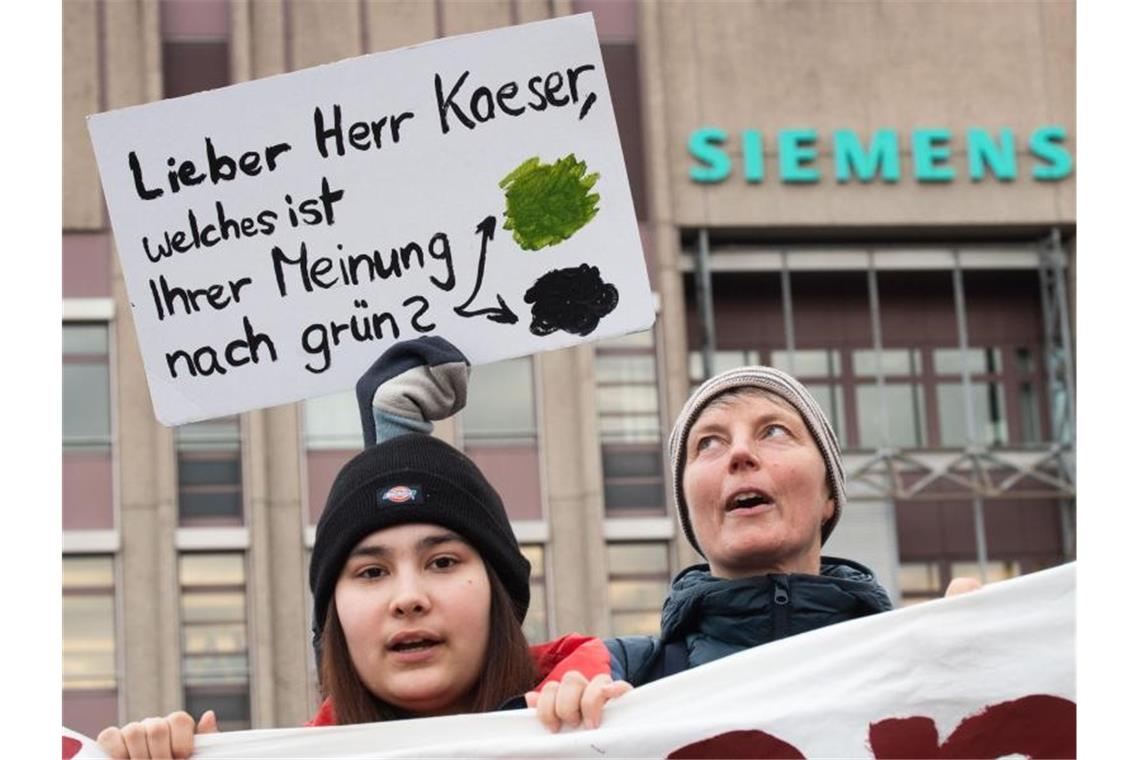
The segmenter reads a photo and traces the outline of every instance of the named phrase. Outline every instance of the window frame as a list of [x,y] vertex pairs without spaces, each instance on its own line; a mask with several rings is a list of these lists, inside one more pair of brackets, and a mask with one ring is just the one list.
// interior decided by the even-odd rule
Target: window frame
[[[601,341],[594,343],[595,361],[595,390],[630,387],[643,388],[653,387],[655,395],[655,412],[627,412],[605,409],[597,403],[598,437],[602,468],[602,491],[603,509],[607,517],[659,516],[667,513],[669,501],[667,482],[668,465],[663,449],[667,427],[663,400],[666,392],[664,380],[662,349],[656,324],[642,334],[648,333],[649,339],[648,345],[614,345]],[[653,372],[653,380],[617,381],[599,379],[596,367],[598,360],[610,357],[649,357]],[[641,418],[654,415],[656,422],[656,437],[652,440],[607,440],[602,428],[602,420],[628,417]],[[606,475],[607,453],[656,454],[661,475]],[[613,505],[606,495],[611,485],[651,486],[657,484],[659,505],[641,505],[621,506]]]
[[[196,550],[177,552],[178,574],[178,605],[179,669],[183,706],[187,706],[189,702],[187,695],[196,692],[200,694],[231,691],[237,693],[244,689],[250,719],[248,725],[241,721],[228,720],[219,715],[218,725],[221,730],[240,730],[252,728],[253,692],[253,677],[251,637],[252,614],[248,587],[250,574],[249,551],[215,550]],[[189,682],[186,659],[211,655],[199,653],[188,656],[186,630],[187,626],[202,626],[214,624],[209,621],[186,622],[185,599],[187,593],[231,593],[238,590],[242,595],[243,623],[245,627],[245,674],[244,685],[233,683],[220,683],[196,684]],[[241,558],[242,578],[240,583],[187,583],[183,574],[183,558],[191,555],[198,556],[237,556]],[[233,621],[218,621],[222,624],[232,624]]]

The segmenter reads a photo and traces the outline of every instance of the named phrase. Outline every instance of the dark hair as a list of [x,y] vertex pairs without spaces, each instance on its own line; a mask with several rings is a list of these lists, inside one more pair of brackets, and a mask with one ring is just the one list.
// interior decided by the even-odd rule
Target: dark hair
[[[533,688],[537,679],[537,672],[518,618],[516,605],[493,569],[485,565],[491,588],[489,620],[489,638],[485,657],[473,694],[471,712],[494,711],[506,701]],[[338,617],[334,598],[330,601],[321,637],[319,672],[322,695],[331,699],[337,725],[343,725],[400,719],[414,717],[411,713],[385,702],[370,692],[353,665]]]

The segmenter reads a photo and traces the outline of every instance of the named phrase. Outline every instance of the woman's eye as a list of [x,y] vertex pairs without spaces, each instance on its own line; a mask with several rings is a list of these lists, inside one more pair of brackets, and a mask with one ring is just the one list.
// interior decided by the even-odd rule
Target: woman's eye
[[387,574],[385,569],[375,566],[369,566],[358,571],[357,577],[368,579],[374,579],[382,577]]
[[696,451],[700,452],[706,450],[715,443],[716,439],[712,436],[704,436],[699,438],[696,444]]
[[432,568],[439,569],[447,569],[453,567],[459,563],[458,559],[454,557],[447,556],[443,557],[433,558],[429,564]]
[[779,424],[774,424],[767,427],[763,432],[763,437],[774,437],[790,435],[790,431],[784,426]]

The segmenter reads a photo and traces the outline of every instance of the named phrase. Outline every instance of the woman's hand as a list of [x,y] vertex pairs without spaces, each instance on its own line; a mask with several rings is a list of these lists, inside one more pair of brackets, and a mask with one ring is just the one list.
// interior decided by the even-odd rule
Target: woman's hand
[[950,597],[978,590],[984,586],[980,581],[971,577],[956,577],[951,580],[945,593],[945,597]]
[[527,707],[536,708],[538,720],[553,733],[557,733],[563,725],[575,727],[583,724],[587,729],[600,726],[603,708],[608,701],[619,697],[632,689],[632,685],[624,681],[614,682],[609,674],[601,674],[588,681],[579,671],[570,671],[558,682],[548,682],[541,691],[529,691],[525,696]]
[[212,710],[207,710],[196,725],[191,715],[183,711],[174,712],[164,717],[153,717],[127,724],[122,727],[109,727],[100,732],[96,741],[113,760],[135,760],[147,758],[189,758],[193,750],[193,738],[196,733],[218,733],[216,717]]

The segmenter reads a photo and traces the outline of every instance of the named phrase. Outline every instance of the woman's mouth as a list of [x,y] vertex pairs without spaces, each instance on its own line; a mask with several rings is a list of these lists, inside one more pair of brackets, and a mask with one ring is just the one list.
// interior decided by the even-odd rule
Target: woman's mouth
[[726,512],[730,513],[741,510],[751,510],[760,507],[765,507],[774,503],[773,499],[765,492],[757,489],[758,490],[746,490],[738,491],[729,498],[725,506]]
[[398,652],[405,652],[422,651],[431,647],[436,646],[439,642],[428,640],[422,640],[408,641],[393,645],[389,648],[393,651]]
[[399,633],[391,637],[386,647],[389,653],[398,660],[405,662],[414,662],[431,658],[443,643],[442,638],[432,633],[420,631]]

